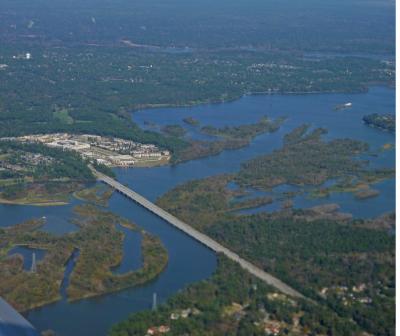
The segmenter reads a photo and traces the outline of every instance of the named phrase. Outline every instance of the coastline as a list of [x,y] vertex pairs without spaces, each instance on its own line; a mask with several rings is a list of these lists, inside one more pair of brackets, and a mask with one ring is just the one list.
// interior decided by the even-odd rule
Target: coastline
[[41,202],[31,202],[19,200],[7,200],[3,198],[0,198],[0,204],[9,205],[15,205],[34,206],[41,206],[45,207],[50,206],[61,206],[69,204],[69,202],[61,201],[52,201],[48,200]]
[[247,96],[262,96],[285,95],[289,96],[304,95],[335,94],[360,94],[368,92],[370,88],[375,86],[380,87],[386,87],[395,90],[395,84],[392,82],[371,82],[364,85],[357,90],[337,90],[315,91],[270,91],[248,92],[226,99],[218,100],[219,99],[204,100],[197,102],[193,102],[178,104],[171,103],[155,104],[144,104],[134,107],[130,110],[130,114],[132,114],[139,111],[155,109],[182,108],[189,108],[201,106],[216,105],[235,102]]

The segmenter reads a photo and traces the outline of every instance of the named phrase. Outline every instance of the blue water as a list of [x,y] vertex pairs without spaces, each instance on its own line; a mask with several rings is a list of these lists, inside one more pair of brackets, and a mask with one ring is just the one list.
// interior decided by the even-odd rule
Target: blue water
[[[142,286],[103,296],[70,303],[63,301],[34,310],[26,314],[27,319],[41,330],[52,328],[57,331],[57,335],[67,336],[105,335],[111,325],[126,318],[133,312],[151,308],[153,292],[157,293],[158,301],[162,302],[178,291],[191,283],[199,281],[210,276],[216,267],[216,257],[211,251],[174,228],[165,222],[119,194],[115,193],[110,201],[110,210],[137,223],[147,231],[161,238],[169,253],[169,260],[168,265],[163,273],[153,281]],[[125,246],[124,254],[130,253],[132,246],[127,250]]]
[[[257,123],[264,115],[274,119],[286,115],[289,119],[284,124],[279,133],[284,134],[294,127],[304,123],[317,127],[325,127],[329,129],[329,138],[349,137],[381,144],[388,142],[393,142],[394,135],[376,129],[370,128],[362,123],[362,117],[367,114],[374,113],[395,113],[395,91],[385,87],[372,87],[367,93],[351,94],[317,94],[295,95],[266,95],[246,96],[235,102],[205,105],[183,108],[164,108],[138,111],[133,113],[133,120],[145,129],[144,120],[149,121],[161,126],[172,124],[178,124],[187,129],[197,129],[205,125],[212,125],[218,127]],[[186,117],[192,117],[200,122],[200,127],[189,126],[182,121]],[[345,102],[352,102],[353,106],[348,109],[334,111],[334,107]],[[264,139],[271,137],[275,139],[280,137],[267,134],[260,137]],[[253,151],[255,147],[253,143]]]
[[40,262],[44,257],[46,253],[46,251],[42,249],[30,248],[31,247],[21,246],[17,246],[8,251],[8,255],[10,256],[15,254],[19,254],[22,255],[23,259],[23,269],[26,271],[30,271],[32,265],[33,253],[35,253],[36,263]]
[[[352,193],[340,192],[334,192],[326,197],[313,197],[306,190],[304,194],[295,195],[292,199],[293,204],[293,208],[297,209],[304,208],[308,208],[324,204],[332,203],[341,204],[340,212],[349,213],[358,218],[367,218],[376,217],[384,213],[394,211],[395,207],[395,188],[393,187],[395,183],[395,179],[389,179],[372,185],[371,188],[380,191],[380,196],[364,199],[357,199]],[[282,194],[277,192],[276,188],[274,188],[274,193],[264,193],[267,194],[274,194],[276,198],[273,203],[264,205],[258,207],[240,210],[238,213],[243,214],[253,214],[261,212],[273,212],[281,209],[282,201]],[[301,190],[302,189],[291,185],[291,191]],[[258,197],[260,192],[258,191],[254,194]],[[254,193],[246,198],[253,197]]]
[[114,268],[113,269],[113,273],[118,274],[122,274],[139,269],[143,265],[142,258],[141,247],[142,237],[141,233],[127,228],[117,224],[117,229],[124,234],[123,249],[123,258],[121,264]]
[[373,189],[379,190],[381,194],[379,196],[366,199],[356,199],[352,193],[333,193],[325,198],[313,198],[307,194],[306,197],[298,196],[294,197],[294,208],[300,208],[309,207],[329,203],[336,203],[341,205],[340,212],[351,213],[354,217],[361,218],[365,218],[376,217],[384,213],[390,212],[395,210],[395,187],[394,189],[395,179],[390,179],[385,181],[372,185]]
[[[327,128],[330,132],[323,137],[327,140],[338,138],[352,138],[367,142],[370,146],[370,153],[379,153],[378,157],[370,155],[365,156],[370,162],[372,168],[395,168],[395,150],[382,151],[382,146],[387,143],[395,144],[395,135],[390,133],[366,126],[362,121],[364,115],[372,113],[395,113],[395,90],[383,87],[372,87],[368,93],[352,94],[330,94],[247,96],[235,102],[216,105],[207,105],[190,108],[168,109],[158,109],[135,112],[133,116],[134,121],[142,125],[144,119],[161,124],[179,123],[184,118],[190,116],[200,121],[202,125],[212,125],[218,127],[257,122],[264,115],[273,118],[284,116],[288,117],[278,132],[257,136],[249,147],[238,150],[224,152],[217,156],[184,163],[174,167],[140,168],[133,171],[121,169],[117,170],[119,179],[152,200],[169,190],[173,186],[192,180],[223,173],[238,171],[242,162],[257,156],[269,153],[282,146],[282,136],[305,122],[314,128],[321,127]],[[310,206],[322,203],[337,203],[342,206],[342,211],[350,212],[356,217],[368,218],[382,214],[395,209],[395,186],[394,179],[373,187],[381,191],[380,197],[366,200],[357,200],[352,195],[343,193],[331,195],[330,199],[309,200],[303,197],[295,199],[295,206]],[[335,106],[345,102],[352,102],[352,108],[334,111]],[[186,127],[182,121],[181,126]]]
[[65,266],[64,275],[60,288],[60,293],[63,301],[64,303],[67,299],[67,289],[69,285],[70,281],[70,277],[73,271],[80,254],[80,252],[78,249],[74,249]]
[[[217,156],[201,159],[172,166],[148,168],[115,169],[119,181],[126,184],[153,201],[172,188],[187,181],[223,173],[236,172],[242,162],[259,155],[266,154],[281,147],[283,135],[303,123],[308,123],[313,127],[326,127],[329,131],[326,139],[349,137],[369,142],[372,151],[379,152],[383,144],[395,142],[395,135],[365,126],[362,122],[362,116],[371,113],[395,113],[395,90],[381,87],[373,87],[369,92],[361,94],[332,94],[247,96],[235,102],[216,105],[206,105],[190,108],[157,109],[135,112],[132,118],[141,125],[147,120],[159,125],[180,124],[186,128],[192,127],[185,124],[181,119],[191,116],[200,121],[202,125],[212,125],[217,127],[257,122],[264,115],[273,118],[284,116],[289,117],[278,132],[270,134],[263,134],[255,138],[249,146],[238,150],[226,151]],[[169,255],[169,262],[167,268],[157,279],[143,286],[96,298],[70,303],[63,301],[27,313],[28,319],[41,330],[54,329],[58,335],[65,336],[104,335],[113,323],[123,320],[132,312],[150,308],[153,293],[156,292],[161,302],[191,283],[210,277],[216,266],[216,257],[211,251],[172,227],[162,220],[118,194],[114,194],[111,199],[109,209],[114,212],[133,221],[144,229],[160,238],[167,248]],[[294,199],[294,207],[311,206],[316,202],[331,203],[339,203],[345,212],[351,212],[358,217],[371,217],[394,209],[394,181],[390,180],[374,187],[381,191],[381,196],[362,201],[357,200],[350,194],[334,194],[328,199],[308,199],[307,195]],[[8,226],[33,217],[53,216],[66,226],[71,215],[71,205],[63,207],[42,208],[21,206],[0,206],[0,226]],[[377,167],[394,167],[395,161],[394,149],[383,153],[377,158],[371,156],[372,164]],[[335,106],[350,101],[354,104],[352,108],[340,111],[333,111]],[[133,242],[132,246],[124,246],[124,257],[136,249]],[[190,132],[194,133],[199,132],[193,126]],[[281,192],[285,192],[285,187],[281,185]]]
[[0,227],[5,227],[14,225],[28,220],[34,218],[45,218],[45,223],[41,229],[42,230],[57,235],[61,235],[78,230],[77,226],[70,222],[69,220],[72,208],[81,202],[75,199],[71,198],[71,203],[63,206],[37,206],[15,205],[6,205],[0,204]]

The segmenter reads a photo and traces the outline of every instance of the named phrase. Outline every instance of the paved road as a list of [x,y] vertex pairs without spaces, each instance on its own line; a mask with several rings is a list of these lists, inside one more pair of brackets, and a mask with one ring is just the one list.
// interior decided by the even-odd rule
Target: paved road
[[258,267],[244,259],[238,255],[209,237],[190,226],[164,210],[137,193],[113,179],[91,168],[93,172],[99,180],[107,184],[121,193],[149,210],[169,223],[214,251],[218,253],[222,253],[232,260],[240,264],[242,268],[246,270],[266,283],[275,287],[285,294],[295,297],[304,297],[300,293],[281,281],[275,277],[267,273]]

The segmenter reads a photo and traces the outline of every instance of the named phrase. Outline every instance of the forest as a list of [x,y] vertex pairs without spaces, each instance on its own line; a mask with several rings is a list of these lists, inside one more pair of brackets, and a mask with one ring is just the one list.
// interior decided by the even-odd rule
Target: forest
[[359,155],[368,152],[368,144],[350,139],[337,139],[327,142],[322,140],[322,135],[328,131],[320,128],[309,131],[309,125],[304,125],[298,127],[284,136],[284,146],[267,155],[257,157],[244,163],[236,178],[237,183],[243,186],[250,186],[267,189],[281,184],[304,185],[313,185],[318,186],[331,179],[355,180],[358,184],[362,179],[368,184],[381,177],[386,178],[393,176],[394,171],[389,169],[368,169],[368,161],[354,159]]
[[118,0],[112,2],[104,0],[88,0],[83,3],[78,0],[71,0],[67,2],[60,0],[20,1],[4,0],[1,13],[0,30],[1,41],[13,42],[17,39],[31,43],[56,44],[65,46],[86,44],[103,45],[115,45],[121,40],[130,40],[133,45],[158,52],[163,50],[172,53],[186,53],[192,50],[239,49],[259,49],[291,51],[360,52],[394,52],[395,3],[391,1],[341,1],[329,0],[325,1],[307,0],[296,2],[288,0],[238,0],[233,3],[227,0],[215,1],[207,0],[200,2],[177,0],[164,1],[158,0],[140,0],[136,1]]
[[93,183],[95,179],[87,165],[88,163],[84,161],[78,153],[48,147],[41,144],[31,143],[20,143],[16,141],[0,141],[0,199],[1,203],[22,204],[49,205],[59,205],[68,203],[70,194],[77,190],[84,188],[88,183]]
[[[197,228],[262,268],[286,282],[309,298],[330,309],[331,314],[353,320],[360,329],[376,335],[394,335],[395,251],[395,236],[391,233],[395,222],[395,215],[391,214],[374,220],[358,220],[334,212],[337,206],[333,204],[309,209],[293,209],[290,203],[292,193],[283,193],[277,198],[285,205],[273,212],[262,212],[247,216],[236,211],[239,207],[253,207],[270,202],[268,195],[254,198],[240,198],[249,194],[248,187],[268,191],[271,187],[284,183],[313,186],[317,191],[328,178],[348,179],[352,175],[358,180],[370,176],[370,180],[389,177],[385,171],[382,175],[355,157],[369,148],[363,143],[347,139],[325,141],[321,137],[326,131],[319,129],[310,130],[305,124],[284,136],[284,146],[270,154],[252,159],[244,163],[238,173],[227,175],[219,175],[187,182],[167,192],[156,202],[164,209]],[[227,187],[231,182],[237,182],[237,188]],[[309,316],[308,320],[316,322],[315,316]],[[348,185],[347,192],[354,192]],[[358,334],[355,330],[346,334]],[[293,167],[294,162],[302,164]]]
[[146,311],[135,314],[126,320],[115,325],[110,332],[110,336],[145,335],[150,330],[154,330],[160,327],[165,327],[169,330],[168,334],[176,336],[185,334],[203,336],[235,335],[246,336],[259,336],[271,333],[294,335],[313,335],[320,334],[349,336],[354,335],[362,335],[362,329],[347,319],[333,313],[330,309],[319,304],[304,300],[295,300],[279,293],[245,272],[236,264],[222,256],[219,256],[217,270],[211,278],[189,287],[170,299],[156,311]]
[[376,127],[394,133],[396,124],[395,115],[389,114],[384,115],[380,115],[375,113],[376,114],[367,115],[363,117],[363,119],[364,123],[372,127]]
[[[7,65],[0,69],[0,137],[37,133],[69,132],[116,136],[144,143],[152,143],[176,153],[187,148],[187,142],[174,136],[164,136],[157,132],[142,130],[131,121],[131,112],[137,109],[168,106],[190,106],[202,103],[213,103],[233,100],[250,93],[354,92],[365,91],[370,83],[394,84],[394,64],[368,58],[346,57],[329,58],[318,60],[307,60],[293,54],[261,51],[226,51],[183,54],[153,53],[123,46],[117,47],[76,46],[72,48],[40,47],[33,45],[5,44],[0,55],[0,64]],[[27,49],[33,56],[29,60],[22,58]]]
[[[216,141],[197,141],[185,138],[184,129],[170,124],[159,132],[143,130],[132,121],[132,114],[141,109],[188,106],[228,102],[248,95],[269,94],[350,93],[367,91],[371,85],[395,86],[395,1],[281,0],[194,1],[180,0],[35,0],[2,0],[0,14],[0,138],[31,134],[62,132],[111,136],[152,144],[171,151],[173,164],[247,146],[257,134],[276,131],[284,120],[222,128],[203,126],[203,132],[216,137]],[[335,203],[316,209],[293,209],[292,198],[309,187],[311,197],[326,196],[335,191],[350,192],[356,197],[372,197],[375,191],[358,189],[394,176],[394,170],[375,169],[359,156],[370,156],[368,144],[350,139],[325,140],[326,130],[303,125],[285,136],[283,148],[243,163],[238,172],[188,182],[168,192],[157,201],[160,206],[288,283],[306,296],[307,300],[294,300],[265,285],[222,256],[218,256],[218,268],[211,278],[187,287],[154,311],[141,312],[115,326],[109,333],[113,336],[143,335],[168,330],[168,335],[235,335],[244,336],[274,334],[301,335],[395,335],[395,258],[394,213],[372,220],[353,219],[338,213]],[[68,298],[77,300],[141,284],[155,278],[167,266],[168,256],[160,240],[143,232],[143,268],[120,276],[113,273],[111,269],[121,261],[123,234],[115,228],[117,223],[138,231],[135,225],[91,205],[74,208],[79,231],[62,237],[55,237],[40,230],[43,221],[35,220],[0,230],[0,295],[22,311],[61,299],[60,289],[65,263],[77,249],[81,252],[67,292]],[[74,190],[77,197],[93,204],[106,205],[111,193],[99,195],[95,189],[82,191],[83,187],[94,179],[86,163],[75,153],[58,151],[38,145],[25,145],[0,140],[0,197],[2,202],[19,202],[23,204],[62,204]],[[22,271],[22,257],[7,257],[8,250],[17,245],[45,248],[46,254],[35,275]],[[279,201],[280,206],[276,212],[246,215],[239,211]],[[276,198],[268,194],[275,186],[292,185],[299,188],[294,192],[283,192]],[[198,121],[187,116],[185,124],[201,127]],[[101,165],[94,167],[112,177],[113,171]],[[364,121],[371,125],[378,121],[367,116]],[[262,196],[248,197],[254,190]]]

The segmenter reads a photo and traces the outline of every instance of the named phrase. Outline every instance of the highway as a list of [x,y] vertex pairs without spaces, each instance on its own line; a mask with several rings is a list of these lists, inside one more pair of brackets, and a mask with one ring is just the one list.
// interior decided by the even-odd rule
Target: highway
[[284,293],[293,297],[303,298],[303,295],[277,278],[267,273],[255,265],[244,259],[234,252],[217,242],[211,238],[190,226],[164,210],[137,193],[113,179],[97,171],[91,167],[92,171],[98,179],[121,193],[130,199],[136,202],[164,220],[217,253],[222,253],[230,259],[236,262],[244,269],[253,275]]

